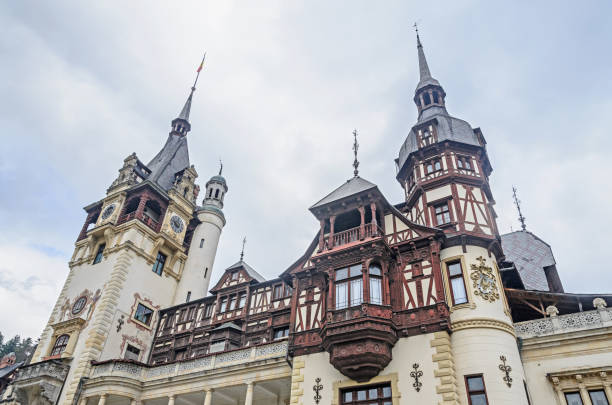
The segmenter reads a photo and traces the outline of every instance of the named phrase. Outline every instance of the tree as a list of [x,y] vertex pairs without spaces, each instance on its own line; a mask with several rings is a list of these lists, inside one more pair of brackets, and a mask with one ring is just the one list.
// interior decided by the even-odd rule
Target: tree
[[4,336],[0,331],[0,358],[7,354],[13,352],[16,354],[16,358],[17,362],[27,361],[33,352],[36,345],[34,343],[30,337],[23,339],[18,335],[4,342]]

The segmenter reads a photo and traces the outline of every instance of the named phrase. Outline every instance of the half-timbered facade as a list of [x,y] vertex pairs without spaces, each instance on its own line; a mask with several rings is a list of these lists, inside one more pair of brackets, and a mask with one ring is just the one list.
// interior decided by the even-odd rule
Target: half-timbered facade
[[242,259],[227,268],[212,288],[208,288],[219,236],[225,223],[223,200],[228,188],[221,171],[207,182],[204,197],[198,205],[197,172],[189,163],[186,136],[190,130],[189,115],[194,87],[179,118],[174,119],[166,146],[146,165],[133,154],[128,156],[104,199],[85,207],[87,217],[76,243],[68,277],[30,365],[23,367],[0,398],[0,403],[83,405],[285,405],[516,404],[608,405],[612,399],[612,310],[612,297],[564,293],[550,246],[529,231],[499,235],[489,179],[492,172],[483,131],[447,113],[445,90],[430,73],[421,42],[416,36],[420,76],[414,97],[418,115],[396,157],[396,179],[404,190],[405,200],[392,205],[375,184],[359,176],[357,157],[353,176],[309,208],[319,225],[301,256],[286,269],[266,270],[277,277],[267,280]]

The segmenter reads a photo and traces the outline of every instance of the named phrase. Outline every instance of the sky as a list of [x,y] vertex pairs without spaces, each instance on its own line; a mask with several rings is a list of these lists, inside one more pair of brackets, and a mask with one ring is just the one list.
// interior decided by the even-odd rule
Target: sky
[[86,215],[81,208],[104,197],[125,157],[134,152],[146,163],[160,150],[187,96],[203,52],[208,56],[193,102],[189,138],[190,159],[197,169],[201,186],[218,171],[218,159],[222,158],[229,188],[224,207],[227,223],[220,240],[212,278],[213,284],[224,269],[238,260],[243,236],[247,238],[245,260],[267,279],[276,277],[305,252],[319,225],[307,208],[352,176],[352,130],[359,131],[360,176],[377,184],[390,202],[400,203],[404,195],[395,178],[394,159],[418,114],[412,100],[419,75],[413,22],[417,21],[432,74],[445,87],[448,113],[483,129],[493,170],[491,182],[500,233],[520,229],[512,199],[512,185],[517,186],[528,229],[552,245],[560,276],[567,292],[612,293],[612,274],[607,265],[612,225],[610,168],[612,95],[611,63],[612,5],[609,1],[573,2],[560,1],[516,2],[465,1],[445,2],[385,1],[226,1],[34,2],[0,2],[0,143],[0,333],[39,337],[69,270],[67,264]]

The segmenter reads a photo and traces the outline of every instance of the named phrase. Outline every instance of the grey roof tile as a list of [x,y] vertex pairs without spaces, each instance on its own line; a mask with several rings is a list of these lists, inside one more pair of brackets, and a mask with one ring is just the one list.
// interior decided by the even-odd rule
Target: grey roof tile
[[318,202],[313,205],[311,209],[319,207],[330,203],[370,189],[376,188],[376,185],[358,176],[356,176],[344,183]]

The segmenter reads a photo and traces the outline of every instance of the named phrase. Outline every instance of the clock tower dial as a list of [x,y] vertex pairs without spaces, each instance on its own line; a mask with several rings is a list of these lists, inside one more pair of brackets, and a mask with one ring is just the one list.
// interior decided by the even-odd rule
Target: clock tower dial
[[182,232],[184,228],[184,223],[182,219],[177,215],[173,215],[170,220],[170,225],[173,231],[178,234]]

